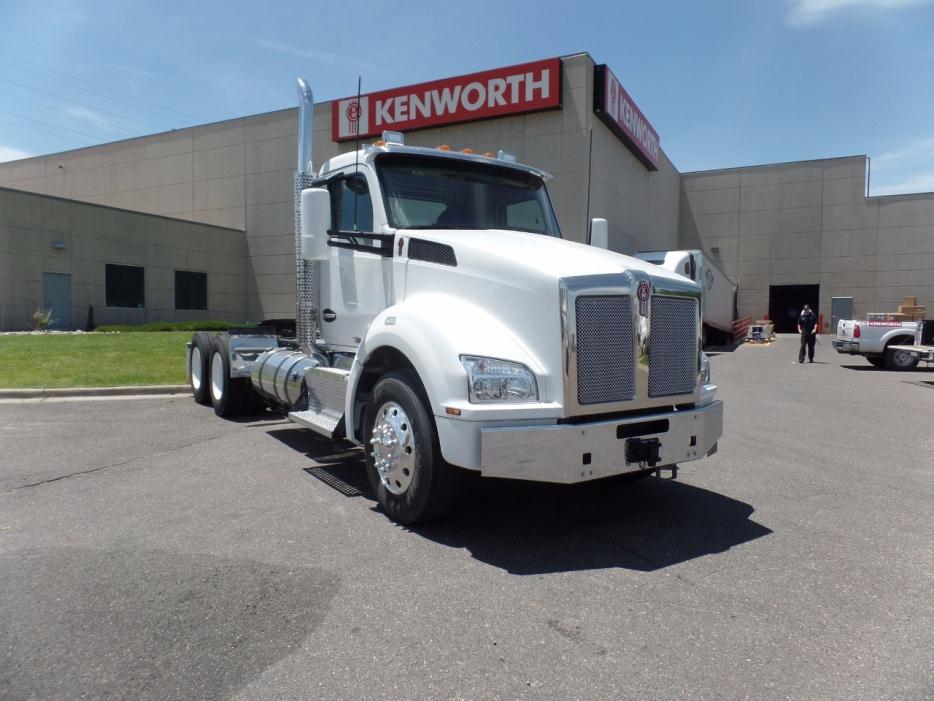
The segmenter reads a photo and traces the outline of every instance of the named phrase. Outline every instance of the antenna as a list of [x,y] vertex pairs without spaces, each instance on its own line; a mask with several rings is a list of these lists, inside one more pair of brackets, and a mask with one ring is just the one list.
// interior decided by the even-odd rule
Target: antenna
[[[355,129],[356,133],[355,148],[355,176],[359,175],[360,124],[360,117],[362,117],[361,96],[362,77],[358,75],[357,105],[358,117]],[[352,190],[354,193],[354,209],[353,230],[357,232],[358,228],[357,223],[358,195],[356,191]]]

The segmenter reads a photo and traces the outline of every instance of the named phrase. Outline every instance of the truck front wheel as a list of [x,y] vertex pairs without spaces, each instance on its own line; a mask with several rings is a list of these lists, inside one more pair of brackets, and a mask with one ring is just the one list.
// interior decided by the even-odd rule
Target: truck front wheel
[[459,472],[443,460],[433,420],[417,379],[409,372],[389,372],[377,382],[365,415],[366,439],[365,449],[367,476],[382,510],[393,519],[404,524],[424,523],[441,517],[451,509],[457,496],[460,480]]

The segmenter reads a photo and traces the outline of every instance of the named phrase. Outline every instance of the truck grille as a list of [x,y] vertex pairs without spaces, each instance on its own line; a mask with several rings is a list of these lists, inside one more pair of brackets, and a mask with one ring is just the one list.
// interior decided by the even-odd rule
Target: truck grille
[[692,393],[695,389],[697,373],[697,303],[695,299],[655,296],[651,302],[651,334],[649,358],[649,397],[659,397]]
[[617,295],[577,296],[575,304],[577,346],[577,398],[580,405],[626,401],[631,400],[635,395],[633,326],[630,297]]

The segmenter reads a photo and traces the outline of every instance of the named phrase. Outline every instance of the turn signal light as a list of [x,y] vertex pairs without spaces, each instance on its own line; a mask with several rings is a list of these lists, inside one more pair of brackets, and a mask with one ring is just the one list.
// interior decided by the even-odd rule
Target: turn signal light
[[853,337],[856,338],[860,338],[861,336],[861,330],[859,325],[855,325],[854,328]]

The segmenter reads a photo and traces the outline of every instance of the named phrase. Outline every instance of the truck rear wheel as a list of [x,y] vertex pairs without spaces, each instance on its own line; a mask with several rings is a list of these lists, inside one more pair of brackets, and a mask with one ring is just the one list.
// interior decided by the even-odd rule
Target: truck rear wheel
[[209,363],[211,355],[212,342],[211,335],[206,332],[196,332],[192,338],[189,359],[189,382],[195,402],[208,406],[211,402],[210,387],[210,370]]
[[887,366],[886,359],[884,355],[873,356],[865,356],[868,362],[875,367],[879,368],[883,368]]
[[250,393],[250,380],[246,378],[230,378],[229,339],[225,334],[219,334],[214,340],[212,347],[209,378],[210,400],[216,414],[221,417],[228,418],[244,413],[249,401]]
[[392,519],[404,524],[424,523],[444,516],[454,505],[460,484],[460,472],[443,460],[433,420],[417,379],[408,372],[390,372],[378,381],[373,391],[373,400],[368,404],[365,419],[365,448],[367,476],[382,510]]
[[906,351],[887,348],[885,354],[886,367],[891,370],[902,371],[914,369],[918,365],[919,360]]

